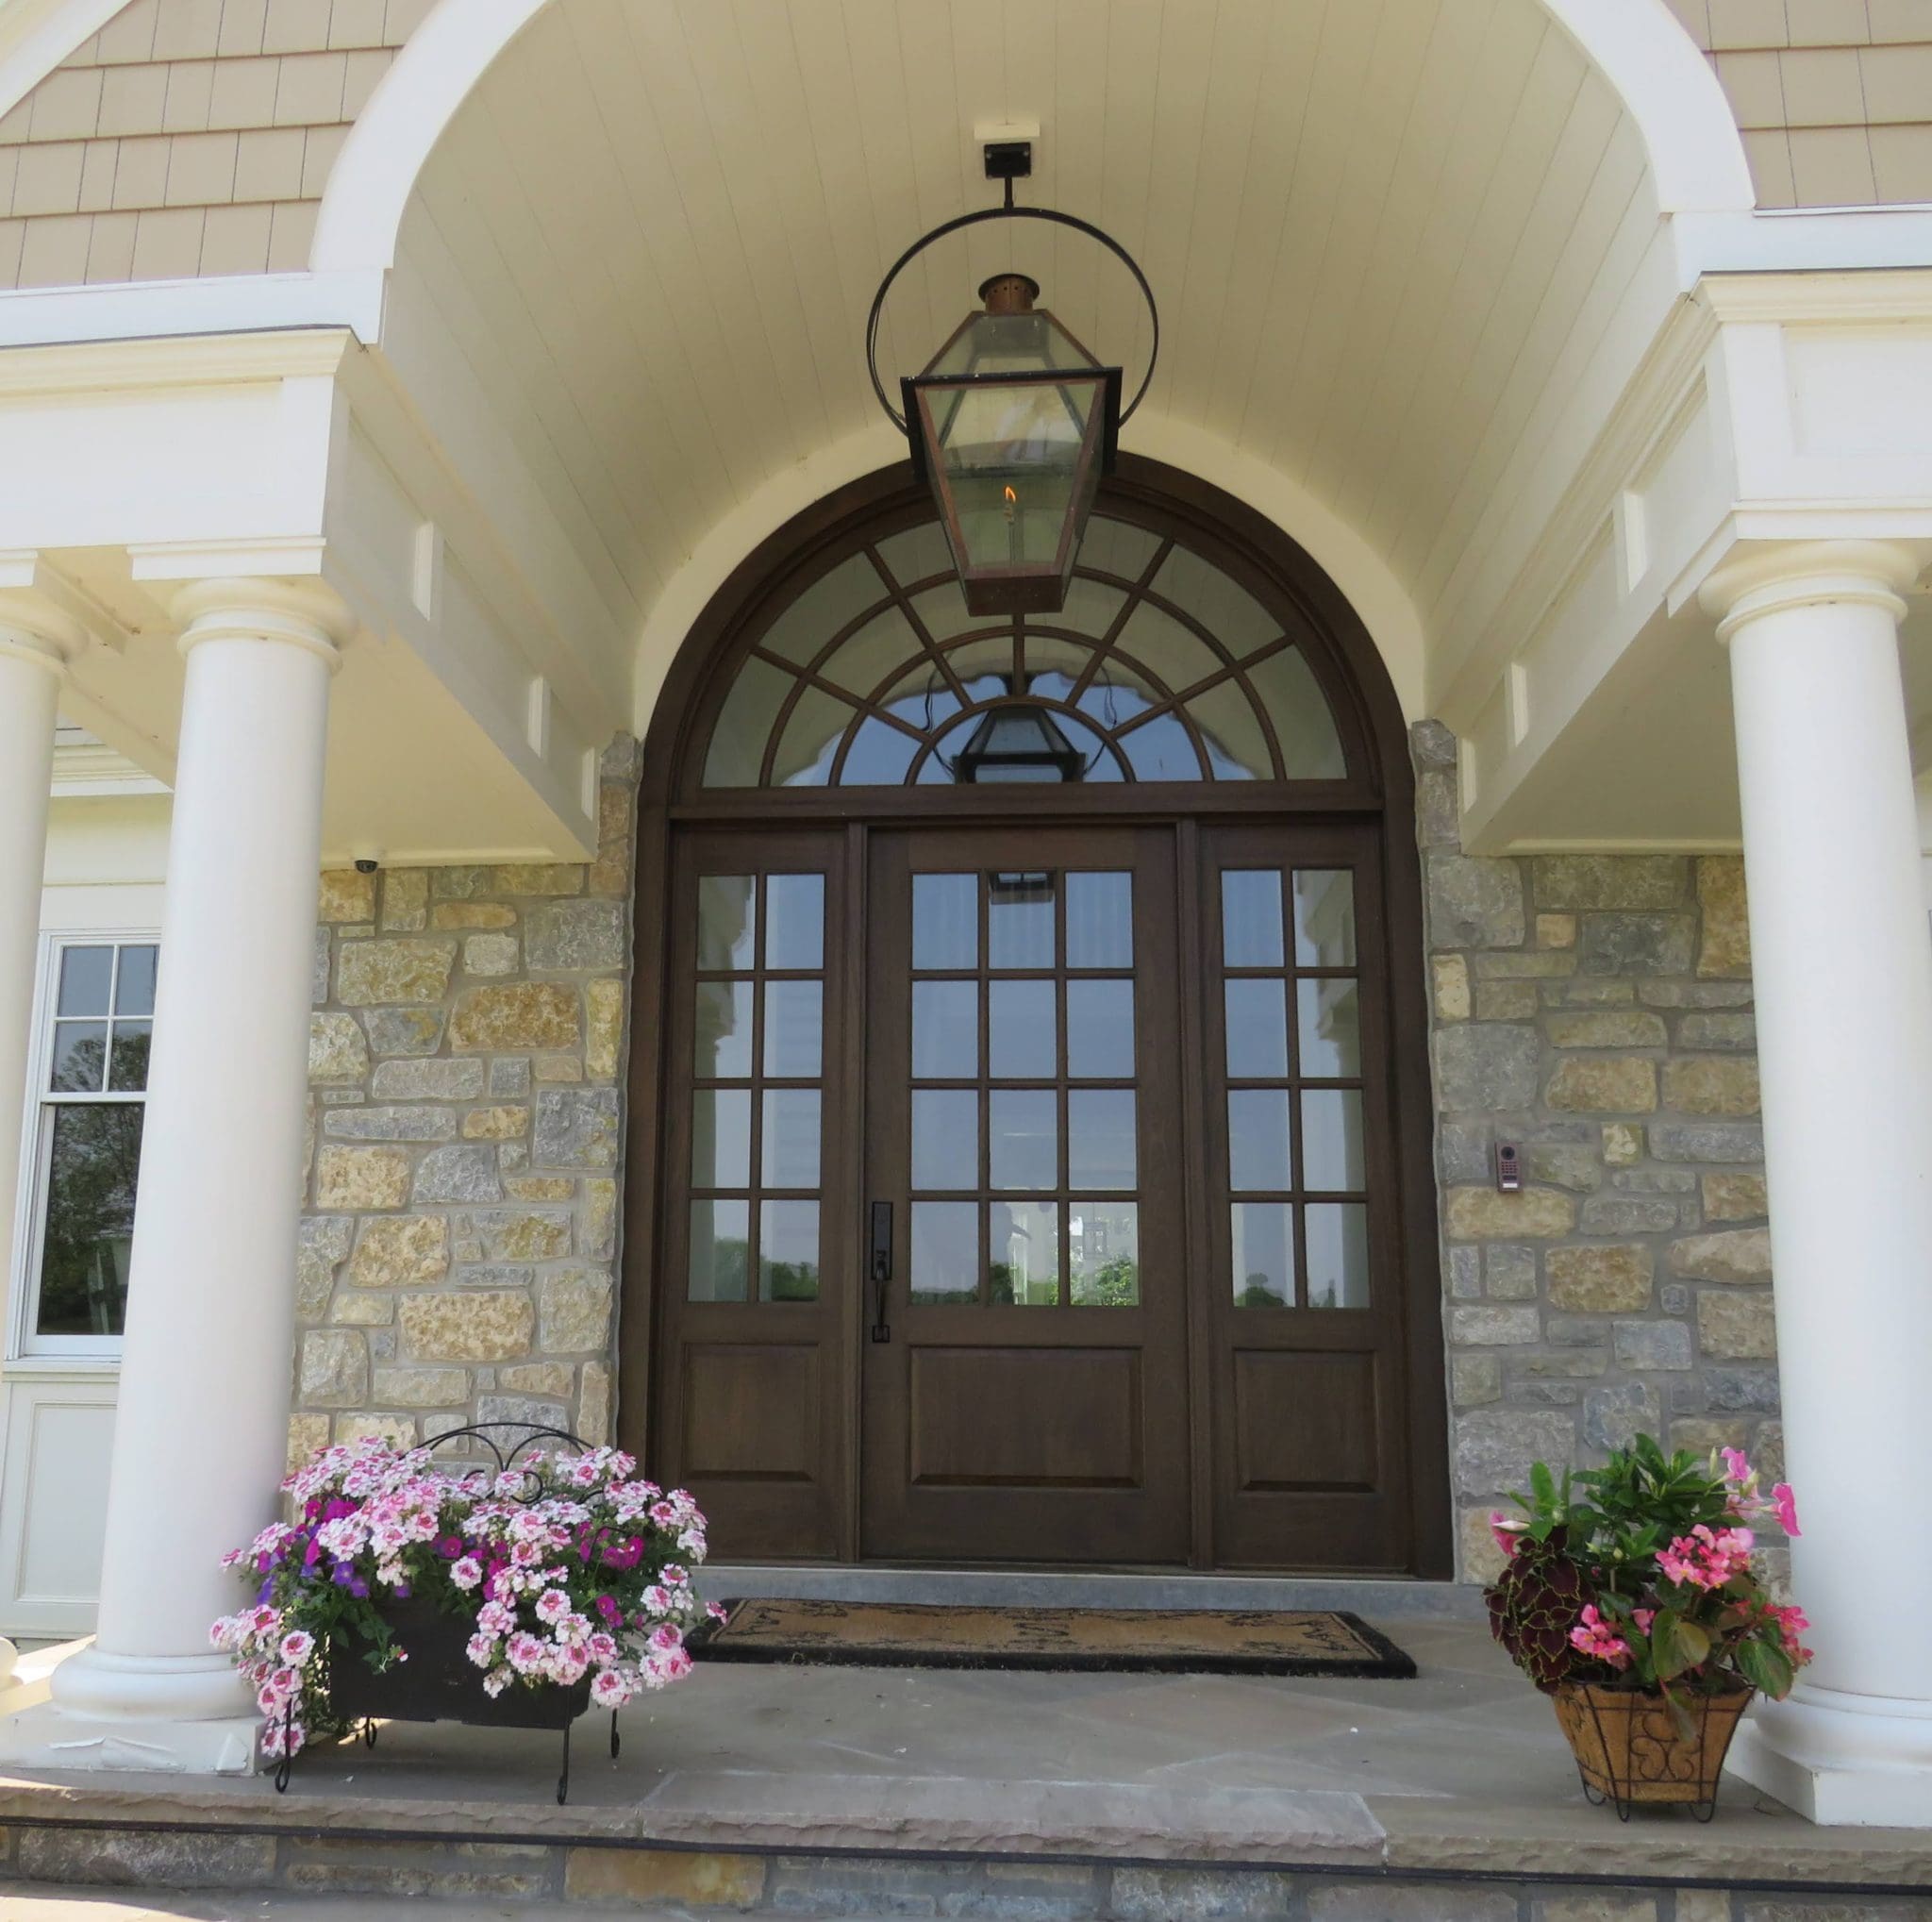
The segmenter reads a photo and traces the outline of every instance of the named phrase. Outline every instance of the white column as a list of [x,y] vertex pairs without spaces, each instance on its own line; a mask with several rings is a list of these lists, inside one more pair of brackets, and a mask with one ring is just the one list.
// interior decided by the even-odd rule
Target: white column
[[1760,1705],[1737,1742],[1734,1771],[1820,1823],[1932,1826],[1932,1641],[1913,1628],[1910,1597],[1932,1593],[1932,1530],[1912,1506],[1923,1484],[1928,1368],[1932,1368],[1932,977],[1896,630],[1916,560],[1889,543],[1841,542],[1778,545],[1724,564],[1702,593],[1730,654],[1759,1049],[1786,1457],[1804,1534],[1791,1545],[1794,1596],[1810,1614],[1817,1658],[1787,1703]]
[[255,1710],[228,1658],[209,1648],[208,1624],[245,1598],[220,1558],[273,1517],[286,1451],[311,964],[328,688],[338,655],[327,614],[310,594],[258,580],[198,583],[178,601],[187,665],[123,1364],[111,1465],[97,1643],[56,1670],[53,1685],[68,1761],[214,1770],[253,1766]]

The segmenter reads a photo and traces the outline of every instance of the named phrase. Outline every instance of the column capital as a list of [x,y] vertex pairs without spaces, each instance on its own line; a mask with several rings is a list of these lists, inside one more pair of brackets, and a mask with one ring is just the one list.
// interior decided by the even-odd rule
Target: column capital
[[1727,642],[1740,627],[1766,614],[1824,604],[1851,604],[1882,608],[1896,624],[1907,611],[1902,596],[1921,574],[1922,559],[1911,544],[1870,540],[1744,543],[1715,568],[1699,589],[1699,605],[1718,621],[1718,640]]
[[176,645],[184,656],[208,640],[246,640],[297,646],[320,656],[334,673],[341,665],[341,651],[356,629],[356,619],[337,594],[318,581],[295,582],[278,578],[234,577],[198,580],[185,584],[172,596],[172,610],[183,625]]
[[29,593],[0,591],[0,659],[18,660],[42,667],[61,679],[89,639],[86,629],[75,620],[46,606],[40,597]]

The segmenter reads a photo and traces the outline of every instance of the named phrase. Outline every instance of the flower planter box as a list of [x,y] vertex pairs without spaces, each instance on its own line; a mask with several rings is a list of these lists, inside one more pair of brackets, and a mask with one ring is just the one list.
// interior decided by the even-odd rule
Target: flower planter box
[[1654,1692],[1567,1683],[1553,1691],[1553,1708],[1576,1761],[1586,1797],[1595,1803],[1613,1802],[1622,1820],[1638,1805],[1689,1805],[1699,1821],[1712,1820],[1724,1762],[1740,1720],[1755,1693],[1751,1688],[1696,1697],[1690,1706],[1691,1730],[1685,1734],[1661,1696]]

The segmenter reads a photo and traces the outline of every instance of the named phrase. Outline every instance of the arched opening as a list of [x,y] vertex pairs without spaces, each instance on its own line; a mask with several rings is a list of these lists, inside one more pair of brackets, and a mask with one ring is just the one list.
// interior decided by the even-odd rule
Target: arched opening
[[706,1501],[722,1553],[742,1557],[1444,1572],[1448,1527],[1412,791],[1401,712],[1380,659],[1342,596],[1297,546],[1249,509],[1173,470],[1129,457],[1101,495],[1062,613],[987,620],[968,614],[927,502],[901,469],[853,484],[790,524],[741,564],[694,627],[668,679],[645,749],[621,1409],[629,1439]]

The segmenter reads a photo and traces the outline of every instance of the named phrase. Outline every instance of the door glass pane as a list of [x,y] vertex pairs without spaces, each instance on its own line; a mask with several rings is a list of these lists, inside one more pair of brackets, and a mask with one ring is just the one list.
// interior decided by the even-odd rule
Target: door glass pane
[[1294,874],[1294,911],[1296,965],[1306,967],[1353,967],[1357,954],[1352,871],[1344,870],[1300,870]]
[[748,1078],[751,1074],[753,983],[748,980],[699,982],[696,993],[693,1072],[701,1079]]
[[1279,1307],[1294,1305],[1294,1263],[1291,1208],[1289,1204],[1270,1202],[1235,1202],[1230,1209],[1234,1303],[1239,1307]]
[[78,945],[66,948],[62,955],[56,1013],[62,1016],[92,1015],[105,1016],[109,1011],[109,998],[113,963],[113,949],[108,946]]
[[1310,1078],[1353,1078],[1361,1073],[1359,1000],[1357,983],[1353,979],[1317,978],[1298,982],[1298,1031],[1302,1075]]
[[1237,1079],[1287,1076],[1289,1066],[1284,983],[1280,978],[1232,978],[1224,981],[1225,1045],[1228,1076]]
[[765,985],[764,1074],[779,1079],[814,1079],[821,1074],[823,1058],[823,986],[818,980],[771,980]]
[[1289,1096],[1286,1089],[1231,1091],[1227,1096],[1230,1172],[1230,1187],[1237,1191],[1286,1191],[1291,1187],[1289,1144]]
[[1366,1220],[1367,1207],[1360,1203],[1315,1203],[1304,1210],[1308,1277],[1307,1304],[1312,1308],[1366,1308],[1370,1301]]
[[995,1305],[1058,1306],[1061,1264],[1058,1203],[992,1203],[989,1207],[990,1298]]
[[1077,979],[1067,982],[1067,1072],[1071,1078],[1086,1079],[1129,1079],[1135,1075],[1134,985],[1130,979]]
[[1125,872],[1074,872],[1065,877],[1067,907],[1067,966],[1078,969],[1124,969],[1132,966],[1132,875]]
[[1074,1200],[1069,1209],[1070,1300],[1073,1306],[1139,1306],[1141,1298],[1138,1239],[1138,1203],[1108,1200]]
[[42,1335],[115,1335],[122,1332],[143,1111],[139,1104],[57,1105],[52,1112],[46,1222],[36,1329]]
[[912,1075],[917,1078],[973,1078],[978,1075],[978,983],[973,980],[916,981],[912,987]]
[[1071,1091],[1068,1095],[1069,1186],[1112,1190],[1131,1190],[1137,1186],[1136,1095],[1133,1090],[1091,1089]]
[[158,955],[157,946],[148,944],[128,946],[121,948],[115,992],[116,1013],[123,1016],[148,1017],[153,1015]]
[[992,1077],[1033,1079],[1053,1078],[1058,1075],[1058,1021],[1054,980],[993,980],[989,992],[989,1041],[990,1071]]
[[698,881],[698,968],[705,972],[748,970],[755,964],[755,882],[751,877],[706,876]]
[[914,1303],[974,1302],[978,1299],[978,1207],[974,1201],[912,1203],[909,1289]]
[[915,1189],[939,1191],[973,1189],[978,1187],[978,1095],[973,1091],[915,1089],[911,1097],[911,1184]]
[[765,1187],[801,1189],[818,1186],[820,1164],[820,1095],[816,1089],[766,1089],[762,1103],[761,1181]]
[[108,1029],[105,1022],[57,1021],[49,1086],[55,1092],[99,1092],[104,1084]]
[[144,1089],[149,1056],[151,1023],[144,1021],[118,1021],[114,1025],[109,1065],[108,1087],[115,1092],[139,1092]]
[[1278,967],[1284,964],[1284,950],[1280,873],[1271,870],[1226,870],[1222,875],[1224,964],[1229,967]]
[[695,1188],[737,1188],[749,1186],[751,1095],[749,1089],[695,1090],[692,1098],[692,1135],[691,1185]]
[[1303,1187],[1317,1192],[1361,1192],[1365,1187],[1361,1115],[1361,1096],[1358,1090],[1307,1090],[1301,1095],[1302,1121]]
[[744,1302],[748,1297],[748,1203],[745,1199],[692,1200],[690,1211],[689,1298],[694,1301]]
[[1048,1190],[1058,1186],[1058,1131],[1055,1095],[1050,1091],[994,1089],[990,1093],[990,1186],[995,1190]]
[[1054,966],[1054,894],[1052,875],[1006,873],[990,876],[989,935],[990,966],[994,969],[1045,969]]
[[810,1200],[768,1200],[761,1202],[758,1262],[760,1299],[771,1301],[810,1301],[819,1297],[819,1203]]
[[913,967],[917,970],[974,968],[978,963],[978,877],[971,874],[920,874],[913,877]]
[[766,968],[779,970],[817,970],[823,966],[824,882],[822,874],[774,874],[766,877]]

